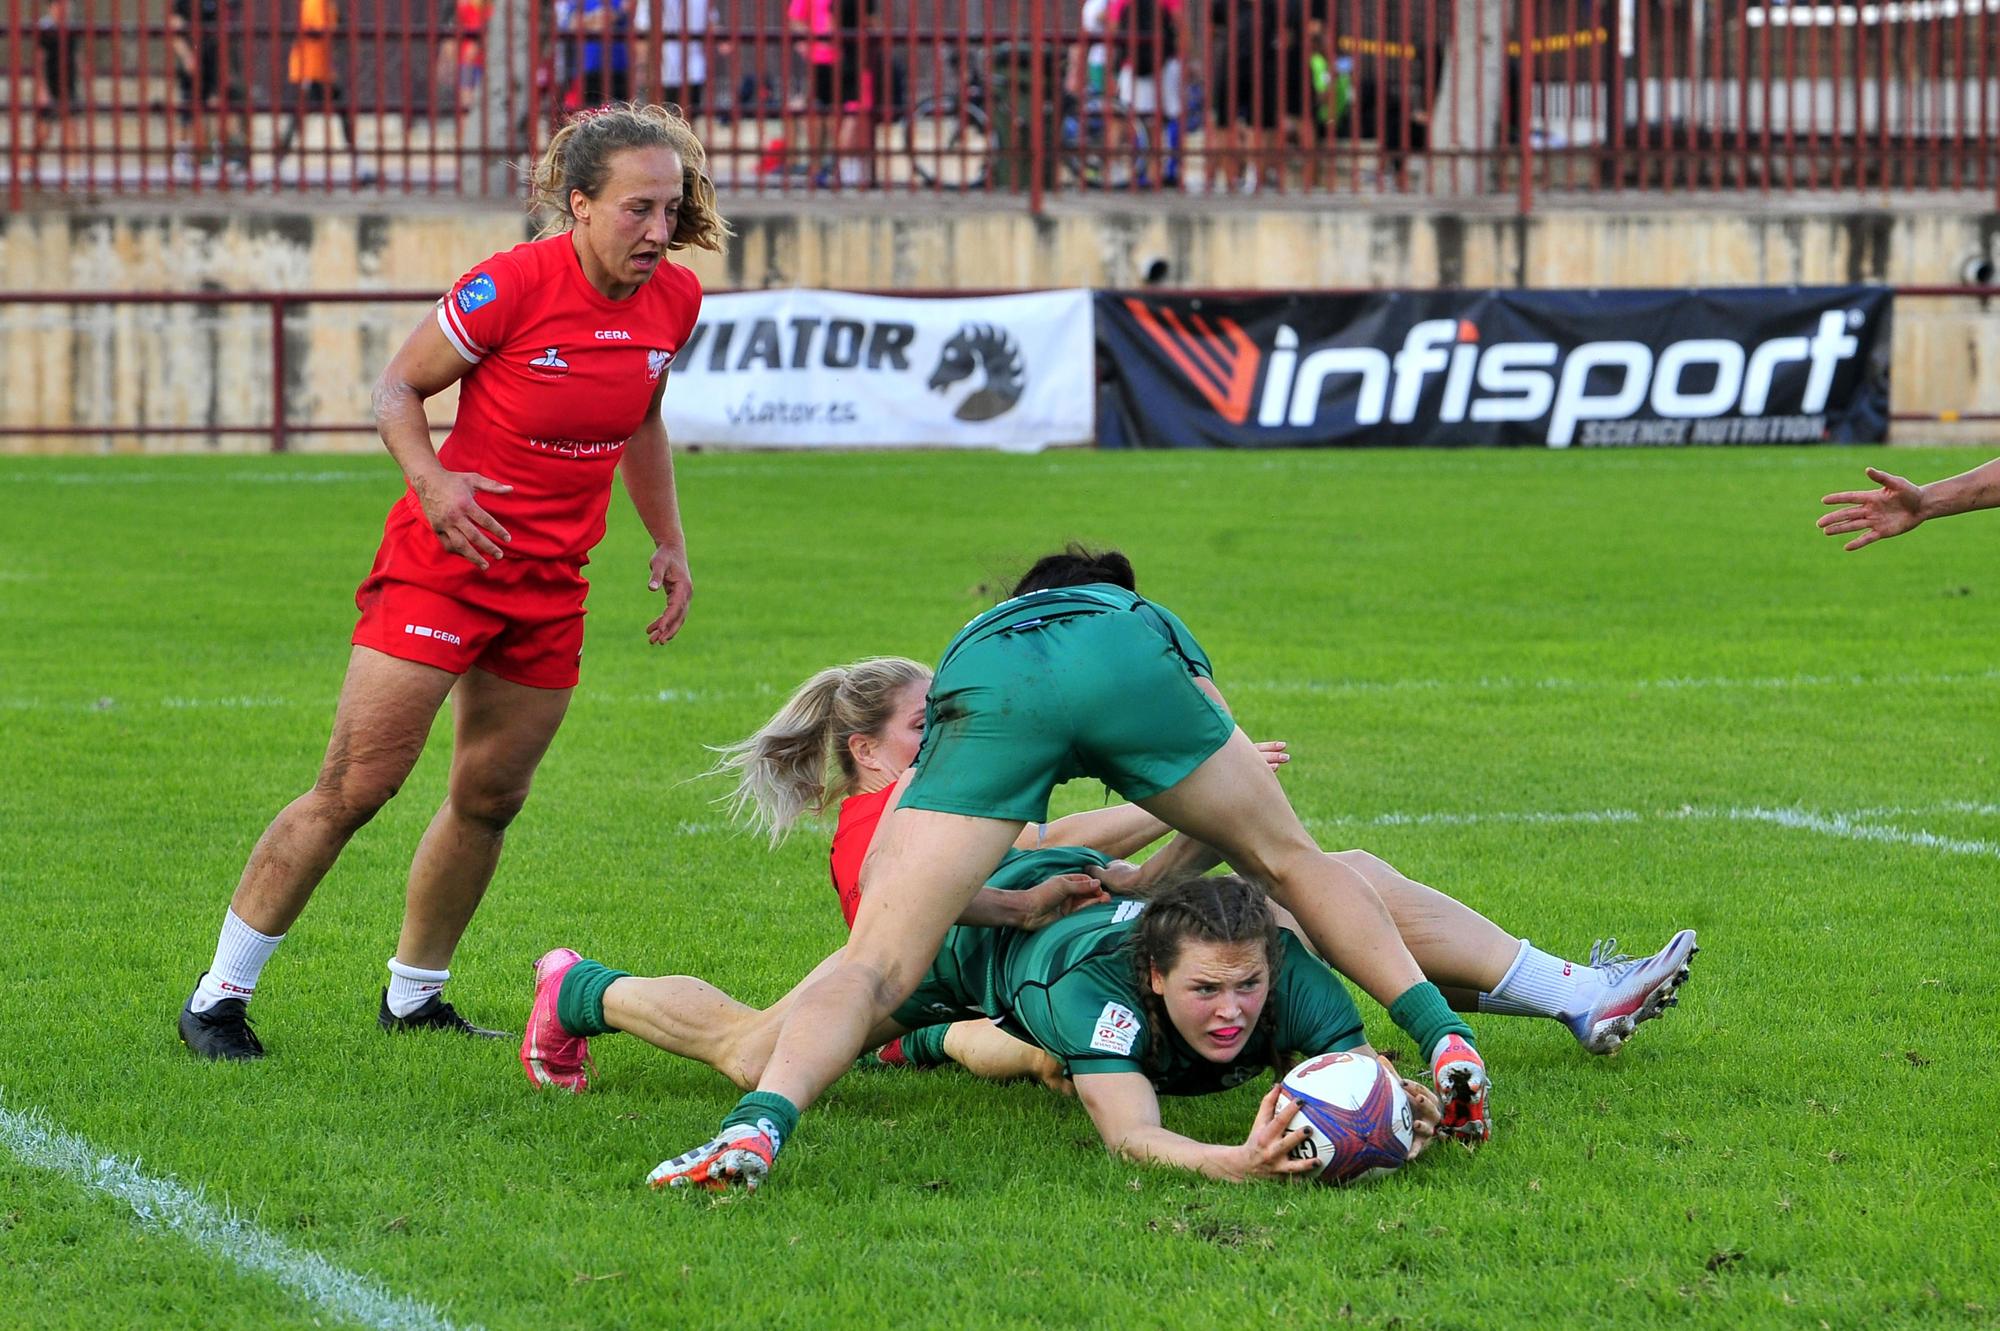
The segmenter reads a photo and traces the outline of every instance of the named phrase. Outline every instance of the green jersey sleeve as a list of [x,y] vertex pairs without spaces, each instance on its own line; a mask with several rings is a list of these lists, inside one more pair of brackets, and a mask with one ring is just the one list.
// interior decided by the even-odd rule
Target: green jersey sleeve
[[1352,1049],[1366,1042],[1361,1017],[1344,983],[1323,961],[1313,955],[1288,929],[1280,932],[1284,955],[1272,997],[1279,1005],[1277,1026],[1273,1039],[1274,1049],[1282,1058],[1297,1054],[1306,1057]]

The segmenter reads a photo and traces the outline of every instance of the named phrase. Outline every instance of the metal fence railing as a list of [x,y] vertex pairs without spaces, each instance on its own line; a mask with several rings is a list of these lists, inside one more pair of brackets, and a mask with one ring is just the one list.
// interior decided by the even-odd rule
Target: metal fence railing
[[712,150],[712,173],[725,194],[849,192],[1022,196],[1034,207],[1050,192],[1238,193],[1515,198],[1525,211],[1541,196],[1702,191],[1797,195],[1863,191],[1973,192],[2000,201],[2000,0],[1890,0],[1860,4],[1770,0],[721,0],[6,0],[12,19],[0,59],[0,168],[8,201],[190,192],[516,195],[520,171],[565,116],[610,99],[667,99],[684,107]]

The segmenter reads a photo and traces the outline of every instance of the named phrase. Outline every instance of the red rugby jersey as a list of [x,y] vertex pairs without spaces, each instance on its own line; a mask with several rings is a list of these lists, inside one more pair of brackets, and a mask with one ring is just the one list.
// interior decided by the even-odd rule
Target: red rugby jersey
[[[463,276],[437,306],[437,320],[455,349],[476,367],[462,378],[456,421],[438,456],[449,471],[474,472],[515,487],[511,494],[479,494],[479,503],[511,533],[508,556],[582,562],[603,535],[613,473],[626,442],[641,424],[658,382],[695,324],[701,301],[700,282],[688,268],[665,261],[633,295],[617,302],[602,295],[585,278],[570,235],[563,233],[494,255]],[[406,517],[428,532],[414,492],[401,501]]]
[[851,930],[859,907],[861,866],[895,787],[892,783],[875,792],[850,797],[842,801],[830,852],[831,875],[845,921]]

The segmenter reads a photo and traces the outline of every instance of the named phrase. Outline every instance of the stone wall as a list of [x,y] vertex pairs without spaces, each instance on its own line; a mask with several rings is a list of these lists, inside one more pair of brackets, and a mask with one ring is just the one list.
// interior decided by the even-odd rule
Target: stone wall
[[[800,206],[743,208],[730,254],[690,259],[710,290],[795,284],[920,291],[1140,285],[1240,288],[1740,285],[1860,282],[1956,284],[1970,259],[2000,263],[2000,213],[1943,207],[1742,211],[1717,205],[1481,214],[1190,203],[1172,211],[1056,203],[1040,218],[1020,210],[814,201]],[[0,291],[439,291],[482,256],[529,236],[522,215],[411,201],[391,213],[350,204],[304,212],[249,205],[19,213],[0,218]],[[265,424],[272,399],[271,313],[268,305],[56,305],[15,302],[0,308],[0,451],[269,447],[266,435],[209,435],[210,426]],[[426,309],[420,303],[295,306],[285,322],[288,419],[302,425],[366,422],[372,377]],[[1897,303],[1894,379],[1898,411],[2000,412],[2000,320],[1987,300],[1907,297]],[[189,432],[139,440],[94,435],[34,438],[5,432],[25,423],[84,426],[106,422],[186,425]],[[1902,426],[1905,441],[2000,440],[2000,422]],[[371,435],[301,434],[292,447],[375,447]],[[450,419],[449,396],[433,402],[434,418]]]

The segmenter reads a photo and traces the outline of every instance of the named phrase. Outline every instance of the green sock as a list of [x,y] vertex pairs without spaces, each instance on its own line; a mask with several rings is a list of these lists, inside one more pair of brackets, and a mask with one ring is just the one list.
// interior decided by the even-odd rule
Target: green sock
[[626,978],[630,973],[612,969],[594,961],[585,959],[575,962],[564,976],[558,993],[557,1018],[560,1025],[571,1035],[596,1036],[611,1033],[613,1029],[605,1023],[603,1008],[604,993],[616,979]]
[[744,1095],[723,1121],[722,1129],[743,1126],[758,1128],[770,1137],[774,1155],[795,1130],[801,1113],[786,1097],[773,1093],[754,1091]]
[[1437,1045],[1450,1035],[1457,1034],[1476,1045],[1471,1028],[1453,1012],[1436,986],[1427,980],[1411,987],[1390,1005],[1388,1011],[1395,1024],[1415,1039],[1420,1057],[1428,1062]]
[[901,1048],[908,1064],[915,1067],[927,1067],[943,1065],[951,1060],[944,1050],[944,1038],[951,1027],[940,1024],[918,1028],[908,1032],[901,1039]]

